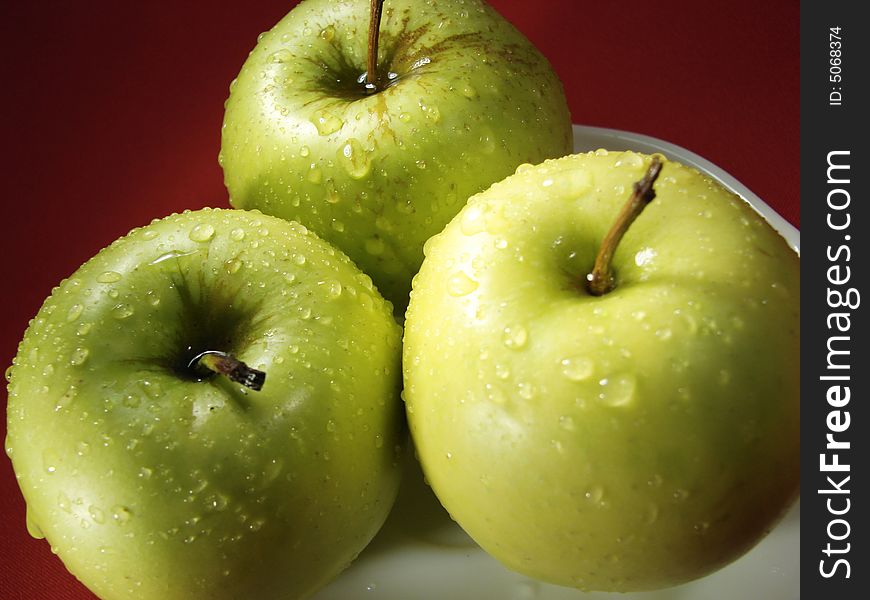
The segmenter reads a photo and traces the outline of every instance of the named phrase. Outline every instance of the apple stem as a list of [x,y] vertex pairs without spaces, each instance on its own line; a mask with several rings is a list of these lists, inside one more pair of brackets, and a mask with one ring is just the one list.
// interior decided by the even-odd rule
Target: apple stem
[[366,88],[372,91],[376,91],[377,76],[378,44],[382,7],[385,0],[371,0],[370,7],[370,12],[371,16],[370,20],[368,36],[368,56],[366,76]]
[[192,369],[202,366],[216,373],[224,375],[233,381],[241,384],[256,391],[260,391],[265,381],[266,373],[250,367],[245,363],[226,353],[218,351],[206,351],[199,354],[190,361],[188,367]]
[[614,223],[602,242],[595,260],[593,271],[586,276],[586,287],[588,292],[595,296],[601,296],[613,290],[615,283],[611,267],[612,258],[619,243],[627,230],[644,209],[656,196],[653,185],[659,175],[663,163],[659,157],[654,156],[645,175],[634,184],[632,194],[622,208]]

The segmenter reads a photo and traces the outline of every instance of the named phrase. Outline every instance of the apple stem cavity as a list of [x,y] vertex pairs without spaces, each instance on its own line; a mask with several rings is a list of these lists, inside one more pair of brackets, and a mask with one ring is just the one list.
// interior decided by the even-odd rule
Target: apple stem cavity
[[377,80],[378,42],[382,8],[384,0],[371,0],[370,7],[370,13],[371,15],[368,34],[368,55],[365,85],[367,92],[372,93],[377,91]]
[[595,260],[592,272],[586,275],[586,289],[591,295],[601,296],[613,290],[615,286],[615,281],[612,271],[611,264],[613,256],[617,247],[627,230],[645,208],[656,196],[653,185],[660,173],[663,163],[659,157],[654,156],[645,175],[633,185],[633,192],[625,204],[602,242]]
[[251,367],[229,354],[218,351],[205,351],[193,358],[188,365],[191,370],[203,367],[215,373],[223,375],[231,380],[256,391],[260,391],[265,381],[266,373]]

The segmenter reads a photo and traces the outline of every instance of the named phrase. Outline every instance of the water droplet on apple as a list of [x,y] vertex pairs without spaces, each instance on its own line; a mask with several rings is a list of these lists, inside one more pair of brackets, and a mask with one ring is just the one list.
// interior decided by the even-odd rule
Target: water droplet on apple
[[335,29],[333,25],[329,25],[321,30],[319,35],[321,39],[326,40],[324,41],[330,42],[334,39],[335,33]]
[[504,327],[502,339],[504,345],[508,348],[516,350],[522,349],[526,345],[528,337],[527,330],[522,325],[517,324]]
[[424,113],[426,119],[430,120],[434,123],[439,123],[441,116],[440,110],[434,105],[429,105],[421,104],[421,109]]
[[67,390],[57,401],[54,408],[55,411],[59,411],[67,407],[75,398],[78,392],[76,385],[71,385]]
[[672,330],[669,328],[663,328],[656,330],[655,335],[659,340],[666,341],[672,338]]
[[89,355],[89,349],[82,347],[77,347],[72,353],[70,357],[70,364],[75,366],[79,366],[85,363]]
[[510,370],[508,366],[500,363],[495,365],[495,372],[496,376],[500,379],[507,379],[510,375]]
[[54,449],[48,448],[43,451],[42,457],[44,470],[49,474],[54,474],[57,469],[59,461],[59,455]]
[[130,509],[124,506],[120,505],[115,505],[111,510],[112,518],[114,522],[120,525],[126,524],[130,521],[132,517],[132,513]]
[[594,362],[586,356],[576,356],[562,359],[561,363],[562,372],[565,377],[573,381],[583,381],[588,379],[594,373]]
[[559,424],[561,428],[567,431],[575,431],[575,423],[572,417],[567,415],[559,416]]
[[327,299],[332,300],[339,298],[342,294],[343,288],[340,282],[336,280],[331,280],[326,282]]
[[72,513],[71,501],[67,494],[62,491],[58,493],[57,503],[58,507],[63,511],[67,513]]
[[205,242],[211,240],[215,234],[215,228],[210,224],[204,223],[194,226],[189,233],[189,239],[196,242]]
[[11,365],[7,367],[5,371],[4,376],[7,382],[11,382],[12,376],[14,369],[14,365]]
[[245,237],[246,234],[244,229],[238,228],[234,228],[230,233],[230,238],[234,241],[242,241]]
[[344,145],[339,148],[336,154],[337,161],[352,178],[357,179],[362,179],[369,173],[371,166],[371,155],[365,150],[360,142],[354,138],[350,138]]
[[84,308],[82,304],[76,303],[70,307],[66,318],[67,322],[74,322],[80,317],[83,312]]
[[96,280],[100,283],[111,283],[119,281],[123,277],[120,273],[113,271],[106,271],[97,276]]
[[378,448],[382,448],[384,443],[384,442],[383,438],[381,434],[376,434],[375,439],[375,447]]
[[696,534],[702,535],[706,534],[709,528],[710,524],[705,521],[701,521],[701,522],[694,524],[693,528]]
[[604,494],[604,489],[600,486],[594,486],[586,491],[584,497],[590,502],[594,504],[599,504],[603,498]]
[[81,457],[87,455],[90,451],[90,444],[86,441],[82,440],[77,443],[76,448],[76,454]]
[[287,49],[283,48],[273,53],[269,56],[269,60],[273,63],[278,63],[278,64],[290,62],[293,60],[293,56],[292,52]]
[[151,381],[146,379],[142,379],[139,384],[141,388],[149,398],[154,399],[159,398],[162,394],[162,389],[159,383],[155,381]]
[[535,389],[533,385],[527,382],[520,382],[517,386],[519,396],[526,400],[530,400],[534,398],[535,393]]
[[598,399],[604,404],[608,406],[615,407],[625,406],[631,403],[634,399],[636,384],[636,379],[634,375],[630,374],[619,374],[611,377],[604,378],[599,381],[599,388]]
[[95,505],[88,506],[88,512],[94,522],[98,524],[103,524],[105,521],[105,515],[104,511]]
[[139,478],[146,480],[150,479],[153,473],[152,469],[148,467],[141,467],[138,473]]
[[92,327],[92,323],[88,322],[89,323],[84,323],[79,326],[76,332],[77,336],[83,336],[87,334],[90,330]]
[[314,125],[321,136],[329,135],[341,129],[344,123],[340,118],[326,110],[323,109],[315,111],[310,120]]
[[474,235],[482,232],[486,230],[484,218],[484,212],[478,205],[469,205],[463,210],[460,222],[460,230],[466,235]]
[[307,177],[308,181],[316,185],[322,183],[322,170],[317,167],[315,163],[312,163],[308,172]]
[[225,269],[228,274],[235,274],[240,270],[243,265],[242,261],[238,259],[231,259],[226,261],[224,265]]
[[466,83],[460,87],[460,91],[463,96],[470,99],[477,97],[477,90],[470,84]]
[[154,230],[147,230],[142,233],[142,238],[147,241],[153,240],[154,239],[158,236],[158,232]]
[[447,289],[448,293],[452,296],[457,297],[465,296],[475,291],[479,286],[478,282],[461,271],[454,272],[448,280]]
[[503,405],[507,402],[507,397],[500,387],[491,383],[487,383],[484,387],[487,399],[491,402],[499,405]]
[[219,512],[223,511],[227,508],[229,501],[227,497],[219,492],[211,495],[206,498],[205,502],[206,510],[214,512]]
[[115,306],[112,310],[112,315],[115,319],[122,320],[127,318],[134,314],[134,310],[132,306],[128,304],[120,304]]

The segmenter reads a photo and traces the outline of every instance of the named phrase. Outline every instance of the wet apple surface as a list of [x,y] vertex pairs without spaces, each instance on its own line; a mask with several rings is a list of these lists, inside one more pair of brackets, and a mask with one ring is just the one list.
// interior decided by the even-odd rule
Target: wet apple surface
[[[176,215],[135,230],[100,253],[55,289],[28,329],[11,372],[7,448],[28,505],[28,523],[33,534],[46,537],[68,568],[102,598],[219,598],[307,596],[339,573],[374,536],[390,509],[398,485],[404,426],[398,399],[400,335],[389,306],[351,261],[301,226],[254,212],[207,210]],[[195,359],[204,352],[224,352],[267,374],[260,392],[198,367]]]
[[672,586],[707,574],[745,553],[771,528],[797,494],[799,475],[799,259],[784,240],[740,198],[691,169],[667,160],[655,185],[657,197],[627,230],[613,257],[615,288],[600,296],[591,295],[584,286],[603,238],[651,159],[641,154],[600,151],[520,168],[516,174],[472,199],[443,232],[426,243],[426,258],[414,286],[406,322],[404,356],[406,405],[411,429],[426,476],[444,506],[478,544],[509,567],[534,578],[584,589],[630,591]]

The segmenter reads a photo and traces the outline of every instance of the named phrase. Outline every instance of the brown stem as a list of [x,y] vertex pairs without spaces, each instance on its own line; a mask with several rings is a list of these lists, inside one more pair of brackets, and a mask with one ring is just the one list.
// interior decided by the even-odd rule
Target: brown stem
[[586,276],[586,286],[589,293],[596,296],[601,296],[613,290],[615,284],[611,267],[612,258],[619,243],[627,230],[644,209],[655,197],[653,186],[662,168],[662,162],[659,157],[654,156],[648,169],[643,178],[635,183],[632,195],[625,204],[602,242],[597,255],[592,272]]
[[231,355],[217,351],[207,351],[199,354],[190,361],[188,367],[194,369],[200,366],[227,377],[232,381],[239,383],[256,391],[261,390],[265,380],[266,374],[262,371],[254,369]]
[[382,8],[384,0],[371,0],[370,7],[370,12],[371,16],[370,20],[368,36],[368,57],[366,77],[367,88],[374,90],[377,83],[378,42]]

